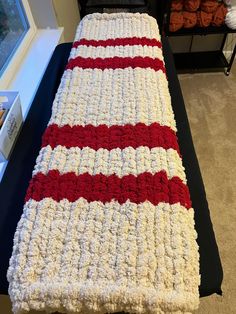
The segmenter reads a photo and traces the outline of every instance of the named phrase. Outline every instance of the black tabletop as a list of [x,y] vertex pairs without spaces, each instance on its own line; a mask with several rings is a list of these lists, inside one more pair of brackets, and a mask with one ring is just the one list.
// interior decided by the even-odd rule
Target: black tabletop
[[[57,46],[55,50],[39,87],[26,120],[24,124],[12,154],[0,186],[0,250],[1,254],[0,261],[0,294],[7,294],[8,284],[6,276],[9,260],[12,250],[14,233],[18,222],[22,213],[26,191],[31,178],[34,165],[41,146],[41,138],[51,115],[51,107],[71,50],[71,42]],[[221,286],[223,275],[220,259],[211,221],[203,183],[192,141],[189,125],[182,95],[174,65],[173,57],[167,40],[165,37],[162,42],[173,109],[174,110],[178,131],[178,138],[191,196],[193,207],[195,210],[195,219],[200,255],[200,270],[201,276],[200,295],[205,296],[215,293],[221,294]]]

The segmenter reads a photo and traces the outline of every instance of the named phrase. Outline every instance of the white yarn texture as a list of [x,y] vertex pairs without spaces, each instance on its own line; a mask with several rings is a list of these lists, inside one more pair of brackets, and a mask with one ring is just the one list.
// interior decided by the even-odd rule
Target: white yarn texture
[[[93,146],[90,142],[94,138],[80,139],[72,133],[68,139],[70,145],[63,144],[63,135],[60,141],[46,143],[41,149],[33,172],[32,184],[15,234],[13,251],[8,271],[9,293],[15,314],[25,313],[33,309],[50,312],[73,313],[110,313],[122,311],[132,313],[158,314],[167,313],[190,313],[198,307],[199,301],[198,287],[200,283],[198,246],[196,241],[197,235],[194,226],[194,209],[178,201],[161,201],[156,203],[150,198],[136,202],[130,197],[121,201],[118,196],[106,201],[96,199],[97,191],[93,191],[94,198],[87,197],[93,188],[85,184],[85,192],[75,199],[72,191],[83,175],[92,179],[103,174],[103,179],[115,177],[116,182],[132,178],[136,183],[145,174],[152,176],[159,173],[169,182],[178,178],[181,185],[186,185],[186,178],[180,154],[174,146],[158,145],[149,146],[141,143],[142,139],[137,138],[141,144],[122,146],[122,140],[117,147],[108,141],[104,147]],[[96,129],[103,125],[106,130],[110,130],[113,126],[135,128],[139,125],[150,129],[154,124],[169,134],[175,134],[176,128],[165,70],[150,67],[130,66],[122,68],[83,68],[79,63],[72,68],[67,67],[64,73],[53,104],[52,113],[48,128],[55,128],[61,132],[66,129],[73,130],[79,127]],[[75,43],[83,39],[94,41],[102,41],[120,38],[141,38],[161,40],[156,20],[146,14],[128,13],[100,14],[96,13],[84,17],[77,28]],[[69,62],[79,57],[95,59],[147,57],[155,62],[159,60],[164,64],[161,46],[141,45],[137,43],[133,45],[116,45],[98,46],[86,44],[75,46],[71,51]],[[65,187],[62,183],[46,183],[42,189],[37,185],[39,180],[46,180],[49,175],[56,177],[71,176]],[[71,192],[72,197],[58,197]],[[95,141],[103,140],[100,134]],[[79,140],[85,144],[73,144]],[[112,188],[107,183],[107,191]],[[42,197],[35,196],[37,191]],[[51,191],[52,195],[48,194],[47,188]],[[127,136],[126,141],[131,141]]]
[[225,1],[228,7],[228,11],[225,18],[225,24],[230,28],[234,30],[235,28],[236,30],[236,1],[234,0],[229,0]]

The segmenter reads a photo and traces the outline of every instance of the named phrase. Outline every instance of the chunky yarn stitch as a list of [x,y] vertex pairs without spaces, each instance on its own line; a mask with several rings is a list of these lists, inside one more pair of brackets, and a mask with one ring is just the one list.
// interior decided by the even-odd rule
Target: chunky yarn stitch
[[51,119],[43,137],[42,145],[27,193],[23,213],[16,230],[13,251],[8,271],[9,291],[15,313],[25,313],[32,309],[50,312],[73,313],[108,313],[122,311],[133,313],[188,313],[197,308],[199,301],[198,287],[200,282],[199,269],[199,257],[194,226],[194,215],[176,135],[176,127],[171,104],[157,23],[153,18],[145,14],[118,13],[114,14],[94,14],[86,16],[79,25],[69,60],[53,104]]

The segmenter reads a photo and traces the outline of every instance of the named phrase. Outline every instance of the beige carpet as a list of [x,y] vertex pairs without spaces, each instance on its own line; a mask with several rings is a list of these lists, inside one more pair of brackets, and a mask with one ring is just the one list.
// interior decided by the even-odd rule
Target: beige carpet
[[190,123],[193,139],[201,170],[206,190],[213,225],[219,249],[224,272],[224,279],[222,287],[223,291],[223,297],[215,295],[201,299],[200,308],[196,313],[201,314],[230,314],[236,313],[236,207],[236,63],[229,77],[221,73],[195,74],[187,74],[179,76],[181,86]]
[[[224,270],[223,297],[215,295],[201,299],[200,309],[195,314],[231,314],[236,313],[236,201],[236,96],[236,65],[230,76],[226,77],[223,73],[193,74],[180,75],[179,77],[190,123],[194,142],[205,186],[213,224],[219,248]],[[0,314],[11,314],[11,306],[7,297],[0,297]]]

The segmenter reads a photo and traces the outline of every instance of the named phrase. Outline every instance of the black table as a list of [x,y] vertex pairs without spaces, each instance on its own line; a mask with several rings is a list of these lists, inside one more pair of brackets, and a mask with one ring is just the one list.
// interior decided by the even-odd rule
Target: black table
[[[1,254],[0,263],[0,294],[7,294],[8,284],[6,277],[6,273],[12,250],[14,233],[18,222],[22,213],[26,191],[31,177],[36,158],[39,152],[41,144],[41,138],[51,115],[51,107],[65,67],[68,59],[72,43],[58,45],[55,50],[39,87],[12,154],[0,186],[0,250]],[[173,56],[166,38],[163,38],[163,48],[172,103],[177,125],[180,150],[183,157],[183,163],[185,168],[193,206],[195,210],[195,218],[196,228],[198,235],[198,242],[200,250],[200,271],[201,275],[200,296],[206,296],[214,293],[221,294],[221,285],[223,277],[223,273],[217,246],[213,230],[211,221],[203,183],[198,163],[194,149],[184,103],[178,79],[176,73],[173,60]]]

